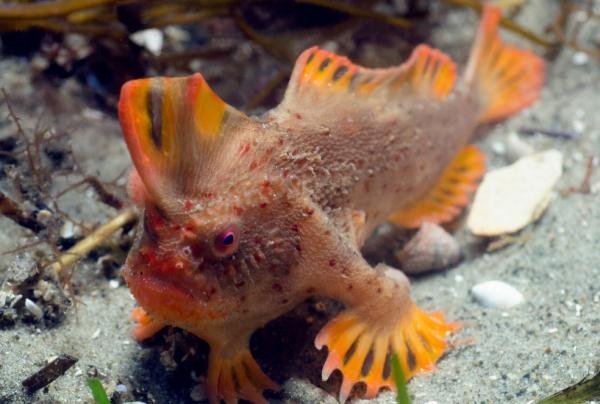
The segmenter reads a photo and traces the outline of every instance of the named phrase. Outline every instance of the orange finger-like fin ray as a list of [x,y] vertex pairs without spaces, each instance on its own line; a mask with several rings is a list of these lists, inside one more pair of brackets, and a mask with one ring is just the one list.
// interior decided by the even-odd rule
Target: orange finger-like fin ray
[[476,39],[465,73],[465,81],[472,87],[481,106],[480,122],[489,122],[504,118],[530,105],[539,97],[545,74],[545,69],[543,60],[532,52],[504,44],[498,33],[498,28],[501,17],[501,10],[493,5],[485,4]]
[[402,227],[409,228],[418,228],[426,221],[438,224],[445,223],[456,218],[470,201],[472,195],[476,189],[479,181],[485,172],[485,155],[475,146],[469,145],[461,151],[440,177],[436,185],[429,191],[425,197],[410,206],[406,207],[389,217],[390,221]]
[[[417,374],[431,371],[446,349],[446,334],[460,329],[459,324],[447,323],[439,313],[427,314],[414,305],[405,311],[395,324],[378,326],[365,321],[356,311],[346,310],[328,323],[319,333],[314,343],[319,349],[326,344],[328,348],[328,357],[323,369],[324,380],[336,369],[341,371],[343,379],[339,395],[340,402],[344,403],[349,396],[354,385],[361,382],[366,385],[365,398],[374,398],[382,387],[395,390],[389,361],[392,353],[398,355],[406,380]],[[345,328],[349,323],[349,329],[361,331],[346,335]]]
[[264,374],[248,349],[243,349],[236,352],[231,355],[225,355],[220,351],[214,351],[211,349],[207,381],[207,392],[210,403],[218,403],[222,400],[228,403],[236,403],[241,399],[260,404],[267,402],[263,395],[263,391],[268,390],[278,390],[279,386]]

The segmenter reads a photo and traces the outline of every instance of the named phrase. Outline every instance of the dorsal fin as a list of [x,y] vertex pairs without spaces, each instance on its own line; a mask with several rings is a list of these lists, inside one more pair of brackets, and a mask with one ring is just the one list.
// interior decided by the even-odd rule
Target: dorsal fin
[[215,151],[227,138],[228,128],[247,117],[240,112],[224,103],[210,88],[199,73],[188,77],[171,78],[161,77],[135,80],[127,82],[122,88],[119,106],[119,115],[126,142],[138,173],[146,189],[152,198],[158,201],[171,194],[190,193],[192,187],[201,180],[199,176],[203,163],[211,158]]
[[431,99],[440,100],[446,97],[452,89],[456,76],[456,67],[449,57],[437,50],[425,45],[419,45],[413,52],[409,60],[400,66],[384,69],[369,69],[354,64],[345,57],[314,47],[308,49],[301,54],[296,63],[283,103],[289,107],[293,101],[299,98],[311,97],[321,99],[329,97],[344,96],[352,93],[358,95],[383,94],[391,97],[408,93]]

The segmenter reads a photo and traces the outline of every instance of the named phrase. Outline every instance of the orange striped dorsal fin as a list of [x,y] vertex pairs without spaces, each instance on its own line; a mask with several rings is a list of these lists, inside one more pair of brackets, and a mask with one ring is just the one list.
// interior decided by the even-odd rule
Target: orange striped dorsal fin
[[456,76],[456,67],[449,57],[437,50],[425,45],[419,45],[413,52],[409,60],[400,66],[384,69],[369,69],[354,64],[348,59],[317,47],[309,48],[300,55],[297,61],[283,102],[290,108],[293,101],[301,97],[324,98],[328,96],[335,96],[353,94],[360,96],[355,99],[349,98],[347,102],[355,102],[363,95],[386,95],[392,98],[397,95],[408,93],[431,99],[440,100],[446,97],[453,88]]
[[122,88],[119,106],[119,116],[125,139],[138,174],[151,197],[158,200],[163,194],[189,192],[191,183],[197,183],[203,161],[207,161],[225,140],[228,126],[232,125],[232,120],[246,118],[243,114],[226,104],[213,92],[200,74],[174,78],[160,77],[135,80],[127,82]]

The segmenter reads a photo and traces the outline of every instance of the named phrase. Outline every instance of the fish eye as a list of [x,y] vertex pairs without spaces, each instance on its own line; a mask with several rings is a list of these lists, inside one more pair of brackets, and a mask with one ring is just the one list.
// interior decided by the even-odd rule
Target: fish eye
[[237,225],[232,224],[226,227],[215,236],[214,241],[213,250],[215,254],[219,257],[225,257],[231,255],[237,248],[239,241],[239,229]]

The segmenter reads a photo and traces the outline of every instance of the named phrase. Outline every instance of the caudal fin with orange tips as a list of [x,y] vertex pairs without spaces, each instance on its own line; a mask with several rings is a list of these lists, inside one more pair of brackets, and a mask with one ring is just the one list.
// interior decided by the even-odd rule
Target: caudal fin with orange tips
[[501,17],[501,9],[488,4],[484,6],[482,17],[473,49],[471,53],[465,74],[465,80],[474,90],[481,106],[479,121],[483,123],[493,121],[504,118],[530,105],[539,97],[545,74],[544,62],[540,57],[529,51],[505,45],[499,35],[498,28]]

